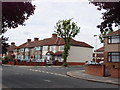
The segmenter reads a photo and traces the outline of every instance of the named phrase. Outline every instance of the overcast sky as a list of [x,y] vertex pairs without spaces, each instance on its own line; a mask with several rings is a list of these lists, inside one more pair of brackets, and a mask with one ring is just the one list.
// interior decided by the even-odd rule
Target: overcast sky
[[[42,39],[51,37],[51,34],[54,33],[55,30],[54,27],[57,21],[60,20],[73,18],[73,21],[76,22],[77,22],[77,24],[81,29],[80,28],[80,32],[75,38],[75,40],[82,41],[87,43],[95,47],[96,42],[95,39],[94,35],[99,35],[100,33],[99,29],[95,27],[103,20],[99,18],[103,17],[102,16],[101,12],[96,9],[97,7],[96,8],[93,4],[89,4],[88,0],[36,0],[32,2],[34,3],[32,4],[36,5],[36,7],[35,14],[32,16],[25,22],[26,26],[19,26],[19,27],[15,29],[11,29],[6,32],[5,36],[8,37],[9,37],[9,45],[11,42],[15,42],[17,46],[18,45],[19,45],[25,42],[26,42],[27,39],[32,39],[33,41],[35,37]],[[97,48],[101,47],[102,45],[102,43],[101,45],[98,38],[97,41]]]

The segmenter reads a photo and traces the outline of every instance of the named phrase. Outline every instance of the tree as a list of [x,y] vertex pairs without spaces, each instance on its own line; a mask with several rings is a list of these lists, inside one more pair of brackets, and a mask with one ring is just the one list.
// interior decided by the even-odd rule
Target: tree
[[[114,25],[115,27],[119,25],[120,25],[120,1],[118,2],[97,2],[94,0],[90,0],[90,3],[95,4],[93,5],[97,6],[97,10],[101,11],[102,10],[103,10],[104,8],[105,12],[101,14],[103,15],[102,18],[103,20],[100,25],[97,25],[97,28],[99,28],[101,33],[100,36],[102,36],[106,34],[108,34],[105,32],[112,32],[113,30]],[[104,39],[102,37],[100,38]]]
[[75,22],[72,22],[72,19],[67,19],[69,20],[59,20],[56,24],[55,29],[56,29],[55,33],[60,37],[64,39],[64,51],[62,56],[63,58],[63,65],[66,66],[67,64],[67,58],[69,54],[70,46],[70,40],[76,36],[79,32],[80,31],[80,27],[77,26]]
[[6,39],[7,41],[6,37],[5,37],[1,34],[5,33],[8,29],[15,28],[16,28],[20,25],[23,25],[21,26],[25,25],[25,21],[32,15],[34,14],[35,6],[36,5],[32,5],[30,1],[28,2],[29,1],[24,2],[26,1],[22,2],[0,2],[1,3],[0,5],[2,5],[2,27],[0,33],[0,35],[2,35],[2,37],[0,37],[2,41],[1,44],[2,47],[4,47],[2,50],[2,52],[6,52],[7,49],[4,48],[9,45],[5,45],[8,43],[5,44]]
[[0,41],[3,43],[1,44],[2,50],[1,54],[6,54],[7,50],[7,47],[9,47],[8,43],[5,42],[9,39],[7,38],[3,36],[2,36]]
[[33,15],[34,14],[35,6],[30,3],[32,2],[2,2],[2,33],[6,32],[7,29],[9,28],[9,29],[13,28],[17,28],[19,24],[20,25],[25,25],[24,22],[31,16],[29,15]]

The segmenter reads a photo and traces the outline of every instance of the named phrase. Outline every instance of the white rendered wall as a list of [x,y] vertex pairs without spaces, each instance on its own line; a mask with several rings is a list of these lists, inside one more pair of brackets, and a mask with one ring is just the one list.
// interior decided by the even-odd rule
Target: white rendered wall
[[67,62],[84,62],[90,60],[92,60],[93,50],[93,48],[82,47],[76,46],[71,46],[69,53],[69,54]]

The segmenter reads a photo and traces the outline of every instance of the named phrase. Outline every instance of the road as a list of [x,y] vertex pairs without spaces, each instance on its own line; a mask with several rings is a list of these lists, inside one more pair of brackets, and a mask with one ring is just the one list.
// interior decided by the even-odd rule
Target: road
[[73,78],[66,75],[66,72],[69,71],[75,70],[84,69],[84,67],[50,67],[52,66],[44,67],[33,67],[27,66],[29,67],[24,66],[20,67],[16,66],[3,66],[2,69],[3,69],[2,72],[2,82],[3,88],[118,88],[118,86],[117,85],[102,83],[97,82],[93,82],[85,80]]

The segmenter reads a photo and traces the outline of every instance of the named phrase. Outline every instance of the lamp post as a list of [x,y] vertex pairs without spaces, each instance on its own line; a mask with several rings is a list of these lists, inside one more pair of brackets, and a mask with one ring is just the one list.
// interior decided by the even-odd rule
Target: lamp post
[[[95,44],[95,51],[97,48],[97,35],[94,35],[95,39],[96,37]],[[95,53],[95,63],[97,59],[97,53]]]

